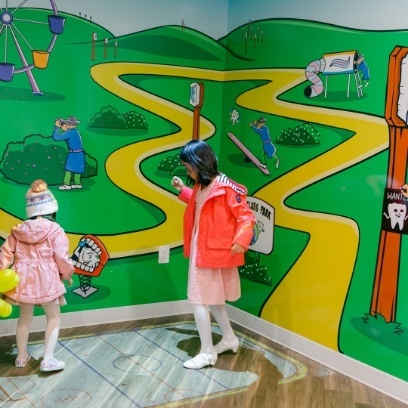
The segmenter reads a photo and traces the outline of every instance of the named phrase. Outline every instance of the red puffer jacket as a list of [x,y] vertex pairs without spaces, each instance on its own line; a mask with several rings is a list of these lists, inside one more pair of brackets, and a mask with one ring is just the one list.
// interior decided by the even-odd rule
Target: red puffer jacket
[[[196,265],[200,267],[221,268],[240,266],[244,264],[244,253],[231,254],[231,248],[233,244],[238,244],[247,249],[253,236],[253,229],[255,222],[255,217],[247,204],[246,197],[247,191],[245,187],[231,180],[222,173],[217,178],[210,194],[202,207],[199,226],[199,234],[197,242],[197,252]],[[184,253],[185,257],[190,257],[190,246],[195,218],[196,195],[199,185],[195,185],[193,189],[184,186],[178,197],[187,204],[184,216]]]

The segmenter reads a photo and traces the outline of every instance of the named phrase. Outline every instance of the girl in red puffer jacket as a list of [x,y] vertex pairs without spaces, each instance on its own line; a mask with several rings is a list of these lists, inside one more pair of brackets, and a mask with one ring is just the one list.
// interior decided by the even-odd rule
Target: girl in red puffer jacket
[[[194,316],[201,342],[201,349],[198,355],[184,363],[185,368],[198,369],[215,364],[219,354],[227,350],[238,351],[239,341],[232,329],[225,307],[225,301],[236,301],[240,296],[240,281],[237,267],[244,264],[244,254],[248,248],[252,238],[255,218],[246,201],[247,189],[243,186],[236,183],[218,171],[218,160],[211,148],[204,141],[192,140],[183,147],[179,156],[186,169],[188,182],[194,184],[192,188],[185,186],[180,177],[173,177],[172,184],[179,192],[179,198],[187,204],[184,216],[184,255],[190,258],[188,280],[188,299],[193,308]],[[212,342],[211,321],[208,306],[222,332],[222,339],[215,347]]]

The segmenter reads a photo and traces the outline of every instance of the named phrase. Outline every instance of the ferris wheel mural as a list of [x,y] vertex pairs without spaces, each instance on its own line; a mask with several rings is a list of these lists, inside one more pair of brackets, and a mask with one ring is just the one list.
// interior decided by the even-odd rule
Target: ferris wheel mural
[[48,65],[49,56],[55,44],[58,35],[64,31],[65,18],[58,16],[58,11],[56,5],[55,0],[44,0],[44,6],[50,5],[51,9],[40,9],[26,8],[30,6],[30,0],[20,0],[16,1],[10,0],[0,0],[0,81],[7,82],[12,81],[15,74],[26,73],[34,95],[43,95],[38,86],[34,78],[33,69],[45,69]]

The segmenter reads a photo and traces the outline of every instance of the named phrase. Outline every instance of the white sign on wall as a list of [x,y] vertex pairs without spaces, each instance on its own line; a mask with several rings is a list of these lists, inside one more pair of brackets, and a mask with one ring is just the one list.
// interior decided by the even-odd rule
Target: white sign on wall
[[256,224],[254,230],[254,236],[249,249],[253,251],[265,254],[269,254],[273,251],[274,231],[274,217],[275,211],[273,207],[264,201],[257,198],[248,196],[247,201],[256,218]]
[[201,88],[199,83],[191,83],[190,86],[190,104],[195,107],[199,105],[200,105],[201,101],[200,100],[200,96]]

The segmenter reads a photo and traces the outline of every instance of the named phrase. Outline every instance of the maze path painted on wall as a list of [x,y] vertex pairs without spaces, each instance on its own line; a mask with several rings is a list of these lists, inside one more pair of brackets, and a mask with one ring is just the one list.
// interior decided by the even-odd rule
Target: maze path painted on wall
[[[165,144],[169,149],[180,146],[190,139],[193,114],[167,101],[160,102],[160,98],[124,83],[118,77],[123,74],[149,74],[190,77],[196,80],[230,81],[239,80],[269,80],[267,84],[245,92],[237,98],[237,105],[253,110],[310,122],[337,127],[355,132],[354,136],[335,148],[306,163],[262,188],[255,196],[271,204],[275,209],[275,223],[280,226],[306,232],[311,238],[304,252],[264,305],[261,317],[335,350],[338,349],[338,332],[341,315],[354,267],[359,241],[358,227],[353,220],[333,215],[307,212],[286,207],[283,201],[290,195],[307,186],[368,158],[387,148],[388,144],[388,129],[384,119],[363,114],[308,106],[281,101],[277,96],[305,81],[303,70],[287,70],[271,69],[228,71],[224,74],[217,71],[171,66],[117,63],[93,66],[92,75],[96,81],[110,91],[144,108],[170,119],[182,129],[177,134],[125,147],[115,153],[116,157],[110,157],[106,170],[111,171],[114,162],[124,157],[128,159],[135,173],[133,193],[145,191],[136,195],[141,198],[147,198],[165,211],[169,218],[159,227],[164,229],[169,242],[163,243],[172,246],[181,239],[181,231],[175,227],[175,219],[180,220],[182,210],[179,203],[155,186],[149,192],[144,189],[149,182],[140,174],[138,165],[142,159],[162,149]],[[201,119],[202,140],[212,135],[213,127],[207,120]],[[155,245],[153,230],[136,234],[146,233],[152,239],[142,242],[149,247]],[[126,189],[120,175],[114,175],[112,179]],[[125,237],[118,236],[122,243],[119,247],[127,251]],[[342,256],[338,257],[338,248],[342,248]],[[332,323],[328,328],[327,321]]]
[[[359,233],[357,225],[350,219],[333,215],[308,212],[286,207],[284,203],[286,198],[309,185],[369,158],[388,147],[388,129],[384,119],[363,114],[290,103],[278,100],[279,95],[305,81],[304,70],[263,69],[259,70],[219,71],[164,65],[129,63],[111,63],[92,66],[91,75],[96,82],[113,94],[175,123],[181,130],[174,134],[129,145],[114,152],[106,161],[106,170],[111,180],[123,190],[160,208],[167,216],[163,223],[147,230],[102,237],[111,258],[118,258],[146,253],[157,252],[159,245],[180,246],[182,238],[182,215],[185,207],[175,196],[152,183],[140,171],[140,164],[143,159],[160,152],[182,146],[192,137],[192,111],[128,84],[120,79],[120,75],[143,74],[189,78],[193,80],[231,81],[240,80],[268,80],[267,84],[245,92],[237,98],[237,105],[253,110],[309,122],[347,129],[356,134],[350,139],[270,183],[257,192],[255,196],[267,202],[275,208],[275,225],[305,232],[310,235],[310,241],[300,257],[266,302],[262,312],[262,318],[333,349],[337,349],[339,324],[353,270],[359,243]],[[0,230],[9,231],[19,220],[2,211]],[[201,117],[201,138],[205,139],[213,135],[215,127],[207,120]],[[69,234],[72,252],[83,235]],[[338,255],[338,248],[342,248],[342,255]],[[115,165],[120,162],[120,169]]]

